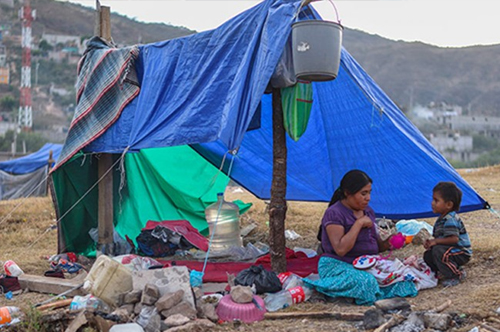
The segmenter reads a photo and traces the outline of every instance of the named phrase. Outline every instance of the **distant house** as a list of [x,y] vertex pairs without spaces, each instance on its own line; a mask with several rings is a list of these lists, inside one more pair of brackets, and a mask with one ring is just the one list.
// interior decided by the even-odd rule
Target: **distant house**
[[13,8],[14,6],[14,0],[0,0],[0,5],[4,5],[10,8]]
[[68,52],[64,49],[60,51],[49,51],[48,54],[48,58],[53,61],[58,62],[66,61],[71,64],[77,64],[81,56],[78,53]]
[[84,50],[84,45],[83,47],[81,41],[80,36],[63,35],[47,34],[44,33],[41,38],[41,40],[44,40],[52,46],[63,45],[65,46],[63,47],[71,47],[76,49],[78,54],[82,54]]
[[466,131],[473,132],[487,136],[493,138],[500,138],[500,117],[486,116],[478,115],[480,116],[445,116],[438,118],[439,123],[443,125],[448,129],[454,131]]
[[452,134],[440,133],[442,134],[430,134],[430,142],[446,159],[451,160],[458,160],[464,162],[469,162],[474,160],[478,157],[478,153],[473,153],[473,140],[472,136],[462,136],[458,133]]
[[0,84],[9,84],[10,82],[10,71],[8,67],[0,67]]

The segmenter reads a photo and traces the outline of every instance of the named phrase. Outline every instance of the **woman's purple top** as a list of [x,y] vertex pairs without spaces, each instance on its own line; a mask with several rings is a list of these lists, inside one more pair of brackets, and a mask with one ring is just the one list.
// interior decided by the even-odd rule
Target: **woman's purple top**
[[344,228],[344,235],[348,233],[355,222],[356,218],[351,210],[342,204],[341,201],[337,201],[325,211],[322,221],[322,236],[321,241],[325,256],[331,257],[345,262],[352,263],[355,258],[364,255],[374,255],[379,252],[376,229],[375,214],[372,208],[368,206],[365,210],[365,214],[373,221],[373,228],[362,228],[359,233],[353,248],[343,257],[337,255],[334,250],[328,237],[326,226],[333,224],[343,226]]

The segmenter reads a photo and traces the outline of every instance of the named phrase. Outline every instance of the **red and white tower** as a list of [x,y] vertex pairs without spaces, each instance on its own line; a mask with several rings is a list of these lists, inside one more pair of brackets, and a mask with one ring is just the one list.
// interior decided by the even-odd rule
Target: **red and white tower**
[[22,63],[21,74],[20,97],[20,103],[18,119],[18,125],[20,129],[27,130],[31,130],[32,126],[32,110],[31,87],[31,54],[32,32],[31,28],[32,22],[35,18],[36,14],[35,10],[31,11],[30,0],[24,0],[24,6],[19,11],[19,17],[22,22]]

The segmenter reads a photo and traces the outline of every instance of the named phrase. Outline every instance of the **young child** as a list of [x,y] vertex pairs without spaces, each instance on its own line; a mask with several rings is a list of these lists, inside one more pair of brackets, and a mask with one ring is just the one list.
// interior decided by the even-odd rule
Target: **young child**
[[451,182],[440,182],[434,187],[433,191],[432,208],[433,212],[440,215],[436,221],[433,230],[433,238],[426,241],[424,244],[426,250],[423,257],[426,264],[435,272],[440,272],[444,278],[442,283],[444,287],[457,285],[465,276],[465,271],[460,267],[469,261],[472,255],[472,250],[468,234],[463,223],[457,214],[461,203],[462,193],[455,183]]

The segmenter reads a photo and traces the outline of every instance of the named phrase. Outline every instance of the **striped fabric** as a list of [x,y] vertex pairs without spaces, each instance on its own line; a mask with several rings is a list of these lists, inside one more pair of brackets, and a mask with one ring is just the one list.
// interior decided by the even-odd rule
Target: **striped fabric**
[[139,54],[139,48],[136,46],[118,49],[112,47],[99,37],[93,37],[89,42],[86,50],[78,66],[78,77],[76,85],[77,91],[77,104],[74,116],[62,151],[58,161],[53,170],[66,162],[77,152],[100,135],[116,121],[124,108],[131,100],[137,96],[140,90],[135,70],[135,62]]
[[455,211],[452,211],[443,217],[438,218],[434,225],[433,232],[433,238],[443,238],[451,236],[457,236],[459,239],[458,243],[451,248],[451,253],[459,253],[464,252],[469,255],[472,255],[472,250],[470,240],[464,224]]

